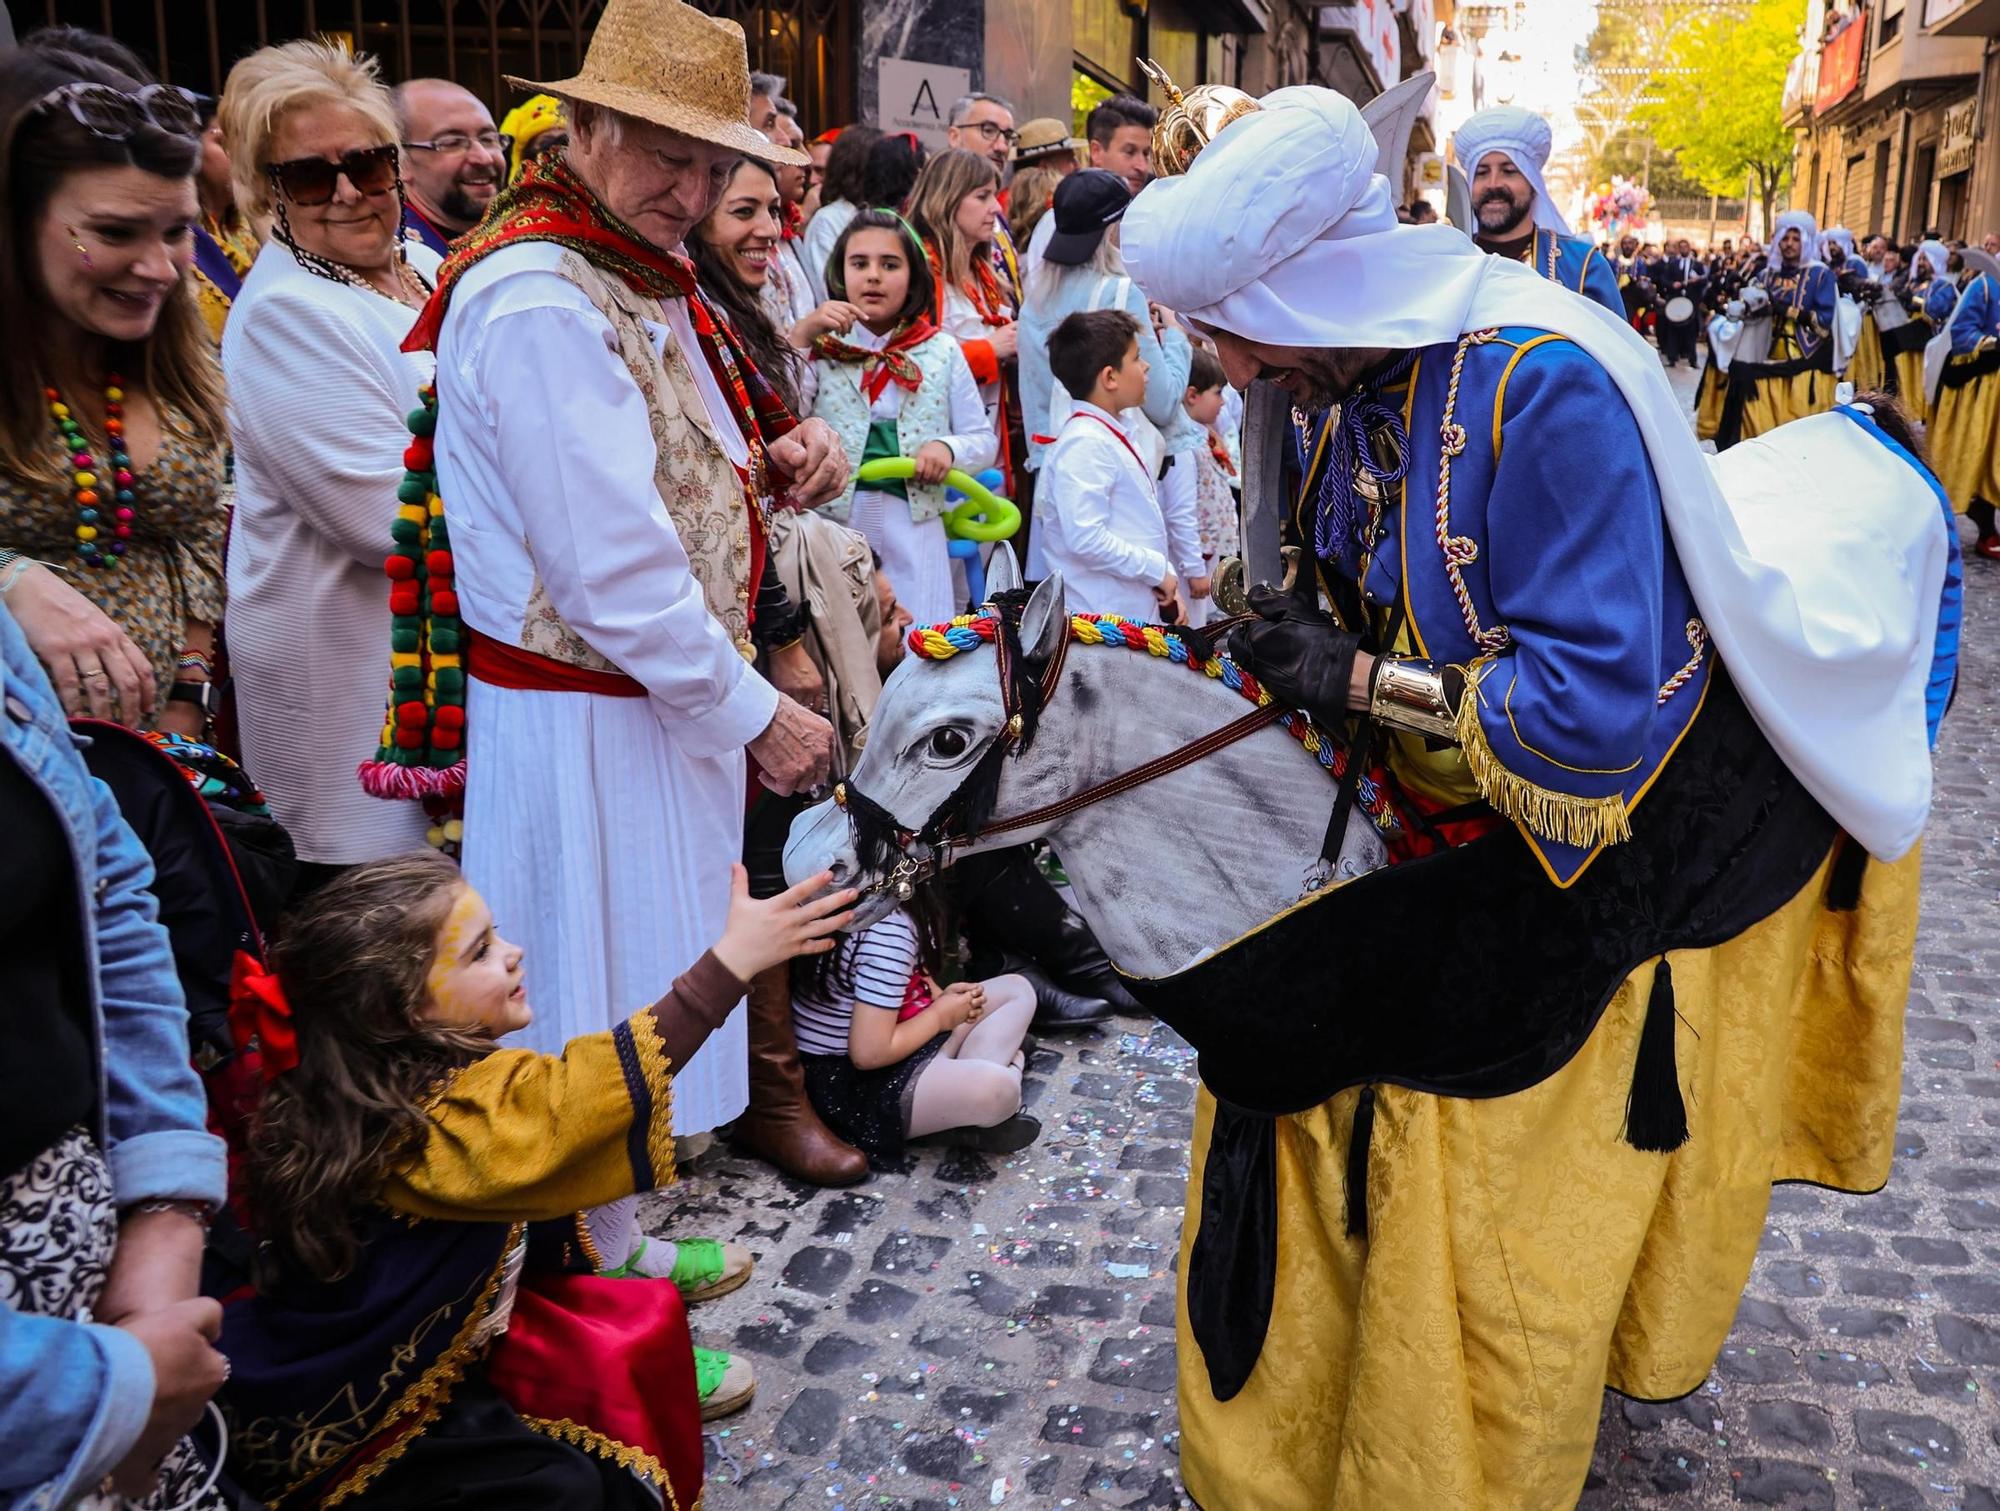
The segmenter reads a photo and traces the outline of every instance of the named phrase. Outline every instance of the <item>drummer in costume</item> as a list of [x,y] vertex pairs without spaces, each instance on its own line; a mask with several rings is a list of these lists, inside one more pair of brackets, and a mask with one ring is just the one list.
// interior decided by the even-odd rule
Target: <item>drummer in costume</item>
[[1659,334],[1661,354],[1669,368],[1684,359],[1690,367],[1698,366],[1696,313],[1702,301],[1708,273],[1703,263],[1695,257],[1690,241],[1683,236],[1675,245],[1671,254],[1663,256],[1654,266],[1653,280],[1663,302]]
[[[1735,360],[1725,376],[1711,364],[1697,397],[1697,434],[1724,449],[1797,418],[1831,409],[1834,399],[1832,332],[1838,294],[1832,272],[1814,256],[1819,241],[1815,219],[1808,211],[1794,210],[1779,213],[1770,261],[1753,282],[1766,295],[1761,304],[1745,311],[1745,322],[1765,325],[1769,344],[1761,361]],[[1719,406],[1710,397],[1711,387],[1721,390]]]
[[1624,305],[1616,274],[1590,240],[1575,236],[1549,194],[1542,176],[1553,145],[1549,122],[1518,106],[1496,106],[1472,115],[1452,137],[1457,160],[1469,177],[1476,226],[1474,240],[1486,252],[1529,264],[1542,276],[1598,302],[1624,318]]
[[1956,255],[1966,278],[1942,327],[1949,334],[1949,349],[1938,375],[1930,447],[1954,507],[1971,518],[1979,531],[1975,551],[1989,559],[2000,560],[2000,529],[1996,529],[1996,503],[2000,503],[2000,262],[1982,251],[1968,248]]
[[[1123,224],[1123,252],[1143,289],[1212,335],[1231,383],[1270,378],[1308,409],[1342,408],[1317,440],[1294,522],[1320,578],[1292,595],[1264,589],[1228,648],[1275,693],[1366,748],[1410,818],[1386,868],[1316,894],[1182,975],[1133,988],[1195,1042],[1202,1075],[1180,1275],[1181,1472],[1205,1511],[1572,1505],[1583,1488],[1606,1383],[1641,1398],[1673,1398],[1701,1385],[1729,1328],[1778,1178],[1872,1191],[1889,1177],[1929,775],[1927,698],[1950,546],[1935,486],[1861,411],[1809,421],[1762,475],[1838,467],[1868,520],[1888,523],[1913,592],[1893,598],[1880,556],[1760,561],[1693,439],[1655,355],[1640,338],[1442,226],[1400,226],[1367,126],[1339,94],[1305,87],[1279,90],[1139,195]],[[1860,592],[1876,600],[1886,641],[1839,665],[1814,647]],[[1185,109],[1214,119],[1205,89]]]

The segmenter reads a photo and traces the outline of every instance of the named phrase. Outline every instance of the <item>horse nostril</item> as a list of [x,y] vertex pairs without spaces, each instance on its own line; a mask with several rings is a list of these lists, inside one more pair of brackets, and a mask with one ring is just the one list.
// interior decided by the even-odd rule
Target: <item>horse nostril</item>
[[835,859],[828,868],[833,882],[836,887],[844,886],[851,873],[851,868],[845,860]]

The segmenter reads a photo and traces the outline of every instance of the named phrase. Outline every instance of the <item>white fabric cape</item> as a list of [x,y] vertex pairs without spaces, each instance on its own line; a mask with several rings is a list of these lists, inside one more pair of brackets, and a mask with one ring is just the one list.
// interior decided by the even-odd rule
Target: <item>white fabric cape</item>
[[[1621,319],[1516,263],[1485,255],[1449,225],[1400,226],[1373,213],[1380,178],[1329,231],[1277,261],[1256,255],[1258,224],[1235,219],[1229,184],[1256,193],[1254,160],[1272,149],[1249,130],[1251,115],[1218,136],[1196,163],[1214,174],[1155,180],[1126,215],[1121,241],[1130,270],[1148,294],[1202,324],[1266,343],[1309,348],[1422,348],[1483,328],[1521,325],[1567,336],[1609,372],[1639,422],[1676,550],[1711,635],[1761,729],[1800,781],[1845,829],[1879,859],[1898,859],[1921,837],[1933,784],[1923,703],[1947,553],[1938,506],[1923,477],[1907,466],[1882,467],[1890,453],[1845,417],[1792,437],[1781,429],[1755,457],[1791,456],[1784,468],[1705,456],[1651,347]],[[1217,282],[1192,270],[1245,243],[1242,267],[1265,273],[1208,304],[1188,296]],[[1881,493],[1848,484],[1861,477],[1880,480]]]

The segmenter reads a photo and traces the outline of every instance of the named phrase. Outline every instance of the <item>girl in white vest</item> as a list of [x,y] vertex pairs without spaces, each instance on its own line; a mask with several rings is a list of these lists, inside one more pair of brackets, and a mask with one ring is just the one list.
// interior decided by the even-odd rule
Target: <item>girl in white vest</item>
[[943,475],[952,467],[976,475],[998,456],[998,437],[958,341],[931,323],[936,288],[920,245],[911,229],[893,211],[871,210],[858,214],[837,239],[829,263],[828,295],[858,307],[861,318],[844,340],[824,335],[814,345],[817,391],[813,413],[833,426],[849,456],[865,461],[909,456],[917,469],[911,480],[851,487],[823,510],[867,537],[899,597],[920,623],[942,622],[958,611],[943,515],[947,505]]

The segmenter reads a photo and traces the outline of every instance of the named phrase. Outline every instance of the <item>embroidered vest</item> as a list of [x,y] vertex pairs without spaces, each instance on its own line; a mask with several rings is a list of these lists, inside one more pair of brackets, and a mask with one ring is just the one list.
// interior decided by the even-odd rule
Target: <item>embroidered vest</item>
[[[621,359],[645,399],[656,452],[655,485],[710,609],[747,661],[756,654],[749,636],[751,536],[745,482],[719,442],[685,353],[670,339],[662,352],[647,326],[664,324],[663,302],[644,296],[574,252],[566,252],[557,272],[580,288],[612,326]],[[521,646],[564,663],[599,670],[616,668],[563,622],[537,579],[524,617]]]
[[[910,350],[923,376],[915,394],[904,390],[897,424],[901,453],[911,456],[924,442],[950,434],[950,361],[957,339],[941,332]],[[837,433],[849,459],[860,459],[864,454],[870,422],[870,404],[860,388],[862,366],[821,360],[816,365],[820,381],[813,415],[827,421]],[[941,516],[947,506],[943,485],[923,485],[912,479],[905,484],[911,517],[919,524]],[[849,517],[855,486],[851,479],[841,497],[822,506],[820,510],[844,525]]]

